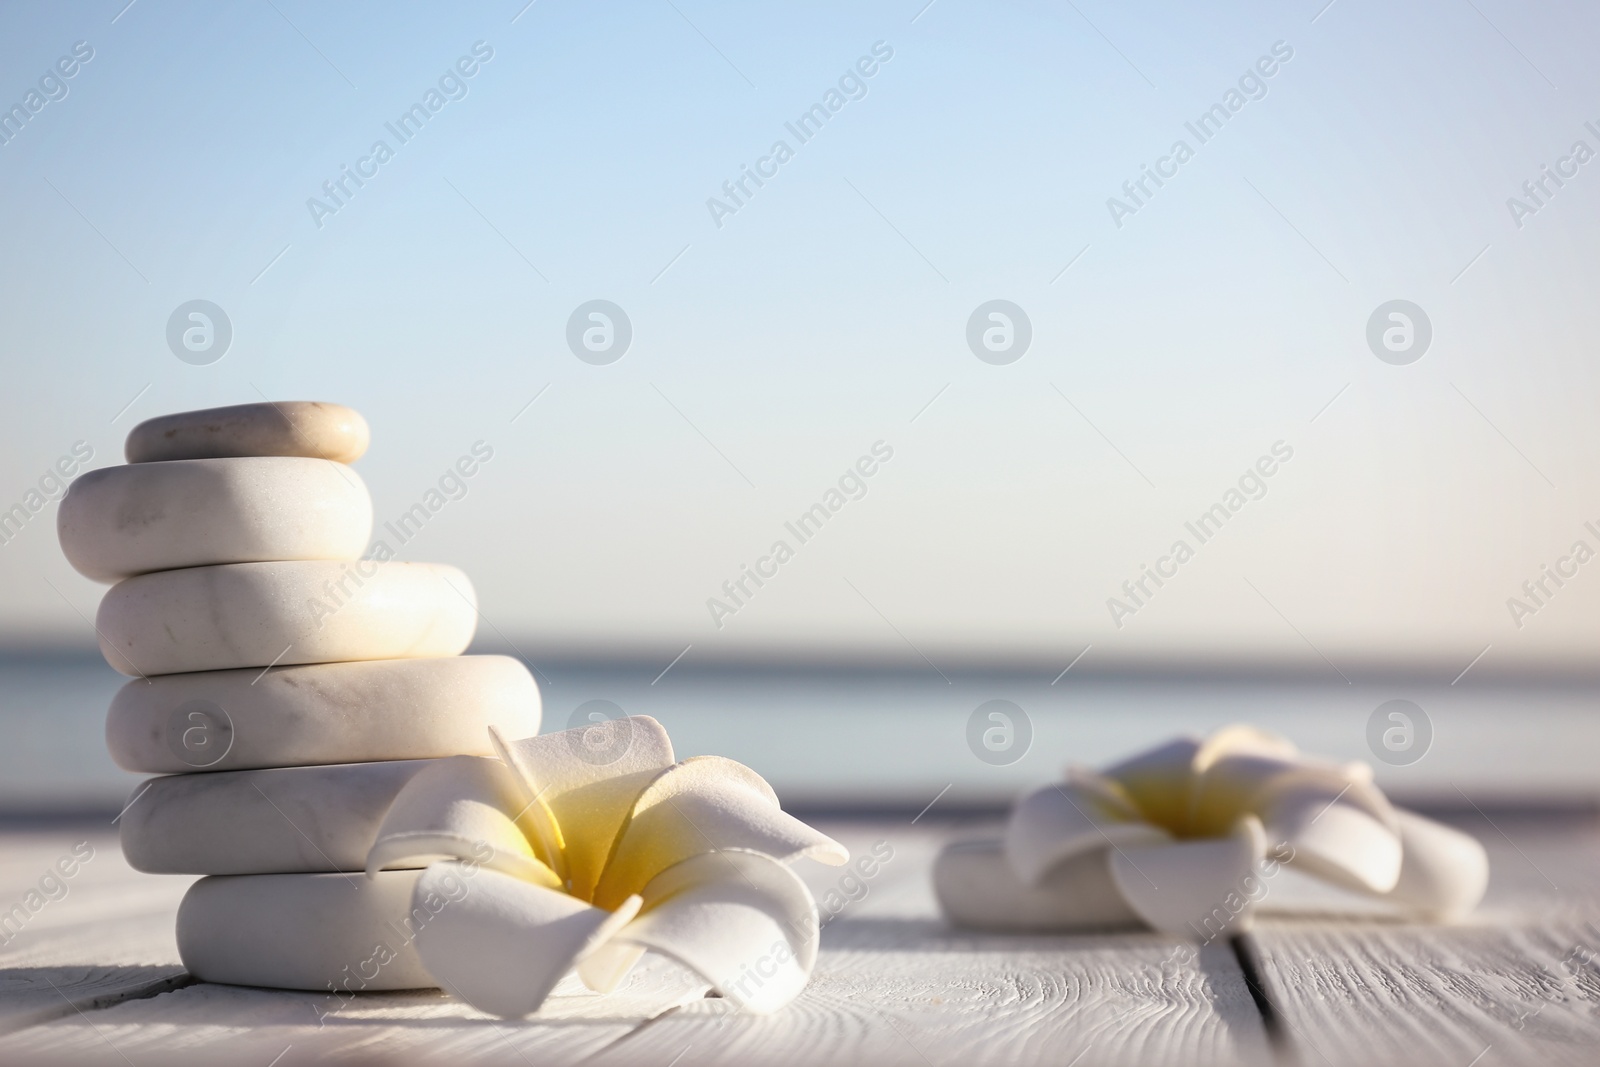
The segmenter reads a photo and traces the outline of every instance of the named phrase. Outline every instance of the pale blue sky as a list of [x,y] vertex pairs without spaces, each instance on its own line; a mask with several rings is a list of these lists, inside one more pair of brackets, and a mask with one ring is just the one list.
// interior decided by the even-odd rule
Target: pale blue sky
[[[401,554],[465,566],[488,618],[519,642],[711,653],[804,648],[870,653],[997,651],[1068,660],[1089,643],[1105,658],[1199,653],[1352,662],[1395,655],[1464,664],[1488,644],[1495,663],[1583,654],[1600,636],[1600,562],[1587,566],[1518,629],[1505,602],[1600,520],[1595,288],[1600,162],[1589,163],[1518,229],[1505,201],[1600,123],[1596,12],[1585,5],[1476,2],[1249,4],[861,4],[563,3],[450,5],[178,4],[10,5],[0,15],[0,102],[17,101],[80,40],[95,54],[0,152],[7,235],[0,249],[5,388],[0,394],[0,508],[8,507],[80,439],[110,464],[134,422],[166,411],[262,399],[330,399],[358,407],[373,424],[373,449],[359,465],[383,519],[402,513],[476,440],[496,456]],[[0,549],[0,627],[13,636],[84,639],[100,589],[72,573],[55,548],[52,505]],[[895,448],[862,501],[850,503],[720,630],[705,604],[878,439]],[[1295,458],[1134,617],[1115,627],[1106,604],[1279,439]],[[494,57],[320,229],[305,204],[481,40]],[[1281,40],[1294,57],[1120,229],[1105,204]],[[705,205],[881,40],[894,56],[737,214],[716,227]],[[1411,366],[1383,364],[1365,346],[1367,316],[1396,297],[1422,305],[1434,325],[1432,348]],[[635,337],[619,363],[593,367],[566,349],[567,316],[596,297],[625,308]],[[1033,347],[1008,367],[979,362],[964,342],[972,309],[998,297],[1026,309]],[[220,362],[192,367],[166,347],[167,316],[197,297],[226,309],[235,338]]]

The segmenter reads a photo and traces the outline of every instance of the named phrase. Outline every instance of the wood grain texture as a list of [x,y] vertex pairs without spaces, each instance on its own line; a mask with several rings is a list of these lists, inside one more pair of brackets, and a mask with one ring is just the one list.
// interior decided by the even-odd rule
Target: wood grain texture
[[1286,1021],[1289,1040],[1301,1064],[1411,1064],[1462,1067],[1512,1063],[1591,1064],[1600,1060],[1600,834],[1592,820],[1544,821],[1472,818],[1458,824],[1481,838],[1490,854],[1491,882],[1485,902],[1471,918],[1458,926],[1442,927],[1372,919],[1340,920],[1312,915],[1264,920],[1254,934],[1273,993]]
[[194,980],[180,968],[140,967],[36,967],[0,969],[0,1035],[8,1034],[60,1018],[80,1017],[125,1001],[147,998],[188,985]]
[[[330,1058],[395,1062],[666,1064],[1065,1064],[1273,1062],[1263,1027],[1232,953],[1219,943],[1186,963],[1175,942],[1144,933],[1074,937],[1000,937],[951,931],[939,921],[927,876],[932,857],[948,831],[925,823],[915,826],[848,822],[826,827],[860,856],[885,845],[894,853],[869,876],[808,864],[799,869],[831,917],[812,984],[788,1010],[767,1018],[732,1013],[726,1001],[704,998],[704,984],[666,960],[652,959],[611,997],[590,996],[569,981],[534,1020],[496,1021],[436,992],[368,995],[343,1006],[322,995],[201,985],[161,992],[184,980],[171,933],[176,905],[190,879],[146,876],[127,869],[111,835],[56,831],[6,835],[0,853],[0,908],[20,899],[79,841],[91,841],[96,855],[0,949],[0,1062],[144,1063],[307,1063]],[[1592,821],[1478,820],[1461,824],[1484,839],[1493,869],[1489,898],[1470,922],[1449,928],[1386,920],[1340,894],[1285,874],[1273,887],[1255,937],[1294,1061],[1304,1065],[1412,1063],[1480,1067],[1504,1063],[1589,1064],[1600,1046],[1600,831]]]
[[[73,1011],[0,1039],[0,1061],[126,1064],[239,1062],[284,1067],[326,1059],[555,1065],[581,1062],[688,1066],[697,1063],[931,1064],[962,1063],[1141,1064],[1170,1059],[1187,1063],[1263,1063],[1269,1060],[1264,1031],[1231,953],[1217,946],[1186,965],[1173,952],[1178,943],[1151,935],[1064,938],[976,936],[949,930],[939,921],[927,873],[946,830],[936,826],[844,823],[826,828],[860,855],[882,842],[894,853],[869,876],[808,863],[799,868],[831,917],[812,985],[786,1012],[763,1018],[730,1013],[726,1001],[704,998],[705,984],[665,960],[649,959],[620,991],[604,998],[577,992],[570,980],[533,1020],[496,1021],[436,992],[364,995],[344,1006],[316,994],[197,985],[80,1014]],[[147,953],[171,937],[172,910],[150,915],[160,895],[149,889],[140,904],[119,911],[105,899],[101,933],[136,922],[163,931],[126,934]],[[34,946],[39,964],[84,950],[64,916],[61,930]],[[129,872],[110,880],[128,890],[157,879]],[[90,932],[98,920],[85,905],[73,920]]]
[[[1174,954],[1178,941],[1149,934],[1074,937],[998,936],[951,930],[940,920],[928,873],[944,833],[911,827],[827,827],[858,856],[887,841],[895,856],[824,929],[817,967],[805,992],[783,1012],[766,1018],[739,1014],[724,1000],[702,1000],[667,1013],[595,1058],[596,1064],[908,1064],[1038,1064],[1270,1063],[1264,1028],[1233,955],[1225,946],[1205,948],[1193,963]],[[821,902],[842,885],[842,871],[813,868],[803,873]]]
[[32,1062],[55,1057],[74,1064],[214,1064],[220,1062],[265,1065],[282,1055],[277,1067],[339,1059],[392,1063],[492,1063],[554,1065],[580,1063],[678,1003],[703,998],[705,987],[665,961],[652,961],[633,975],[625,988],[605,997],[586,993],[569,980],[533,1019],[513,1022],[492,1018],[436,991],[361,995],[348,1005],[321,994],[198,984],[153,998],[120,1004],[85,1017],[64,1017],[0,1039],[0,1062]]
[[743,1064],[1039,1064],[1262,1063],[1270,1060],[1261,1021],[1230,951],[1207,947],[1195,965],[1179,966],[1170,961],[1171,945],[1153,936],[1066,938],[973,937],[951,933],[932,921],[841,919],[826,932],[817,970],[803,995],[780,1014],[761,1018],[735,1013],[722,1001],[701,1001],[663,1016],[594,1060],[604,1064]]
[[[123,1001],[153,996],[191,981],[180,965],[173,933],[173,914],[191,879],[141,877],[123,862],[112,827],[85,832],[68,829],[6,834],[0,854],[0,1034],[8,1034],[57,1019],[78,1018]],[[84,862],[85,844],[92,851]]]
[[[171,969],[179,966],[174,930],[175,909],[194,878],[141,875],[124,863],[114,835],[61,832],[6,836],[0,866],[0,918],[38,892],[43,906],[5,928],[4,944],[0,944],[0,968],[36,965],[156,965]],[[94,849],[92,858],[81,864],[71,877],[62,878],[56,864],[85,841]],[[47,875],[55,877],[61,888],[53,900],[44,881]]]

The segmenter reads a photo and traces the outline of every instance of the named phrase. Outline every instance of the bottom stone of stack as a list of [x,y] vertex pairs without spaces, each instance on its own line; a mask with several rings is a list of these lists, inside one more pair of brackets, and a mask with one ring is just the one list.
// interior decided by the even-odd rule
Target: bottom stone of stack
[[358,992],[436,987],[414,949],[416,932],[469,889],[462,880],[459,893],[412,902],[413,890],[422,870],[384,871],[370,879],[359,873],[246,875],[206,877],[196,882],[185,895],[177,915],[177,942],[183,966],[198,979],[207,982],[326,992],[343,997]]

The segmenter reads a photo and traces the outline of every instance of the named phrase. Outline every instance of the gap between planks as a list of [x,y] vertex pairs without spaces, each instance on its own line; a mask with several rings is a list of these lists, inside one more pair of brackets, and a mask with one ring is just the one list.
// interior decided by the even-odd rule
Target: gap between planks
[[[185,971],[141,978],[133,977],[132,972],[158,968],[60,968],[29,968],[25,976],[9,976],[0,968],[0,992],[7,997],[22,997],[40,1002],[36,1006],[0,1012],[0,1036],[13,1034],[32,1027],[77,1015],[87,1018],[87,1012],[103,1010],[127,1002],[147,999],[195,984],[198,980]],[[104,983],[108,987],[98,992],[92,991],[95,985]],[[16,989],[18,983],[29,984],[32,988]],[[94,972],[104,970],[104,977],[97,979]],[[44,983],[43,987],[29,980],[34,978]],[[67,990],[84,990],[74,996]]]

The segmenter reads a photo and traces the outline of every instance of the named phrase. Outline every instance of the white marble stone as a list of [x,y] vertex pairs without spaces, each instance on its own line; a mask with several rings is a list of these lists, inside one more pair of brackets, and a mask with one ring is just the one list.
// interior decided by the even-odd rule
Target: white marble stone
[[63,552],[76,570],[93,580],[110,582],[145,572],[229,563],[286,560],[355,560],[365,551],[372,529],[372,502],[366,487],[351,467],[316,459],[272,456],[189,460],[119,465],[90,471],[73,481],[57,512],[57,530]]
[[365,418],[351,408],[327,402],[277,401],[181,412],[152,418],[135,426],[125,442],[125,455],[129,463],[190,459],[253,456],[299,456],[351,463],[364,454],[371,438]]
[[476,628],[476,599],[470,583],[462,571],[444,564],[362,561],[290,561],[233,564],[159,572],[131,577],[110,588],[101,602],[95,622],[103,653],[114,668],[125,674],[146,676],[183,672],[337,661],[452,656],[464,652]]
[[136,788],[119,820],[122,851],[130,865],[141,872],[166,874],[250,874],[361,871],[389,805],[409,779],[434,761],[414,760],[163,776],[147,780]]
[[159,774],[445,757],[454,754],[494,756],[487,729],[494,727],[510,738],[537,735],[541,717],[541,693],[522,662],[507,656],[463,656],[459,657],[330,663],[276,667],[263,675],[259,668],[176,674],[129,680],[113,699],[106,723],[107,744],[116,763],[126,770]]
[[[330,1021],[358,992],[432,987],[436,984],[423,967],[414,947],[415,934],[436,915],[424,905],[421,914],[413,913],[412,895],[421,871],[384,872],[369,880],[364,875],[294,874],[202,878],[189,889],[178,910],[176,934],[182,965],[200,981],[316,991],[328,994],[325,1000],[312,999],[303,1024]],[[441,894],[433,902],[442,913],[455,903]],[[461,881],[458,893],[470,892],[471,882]]]

